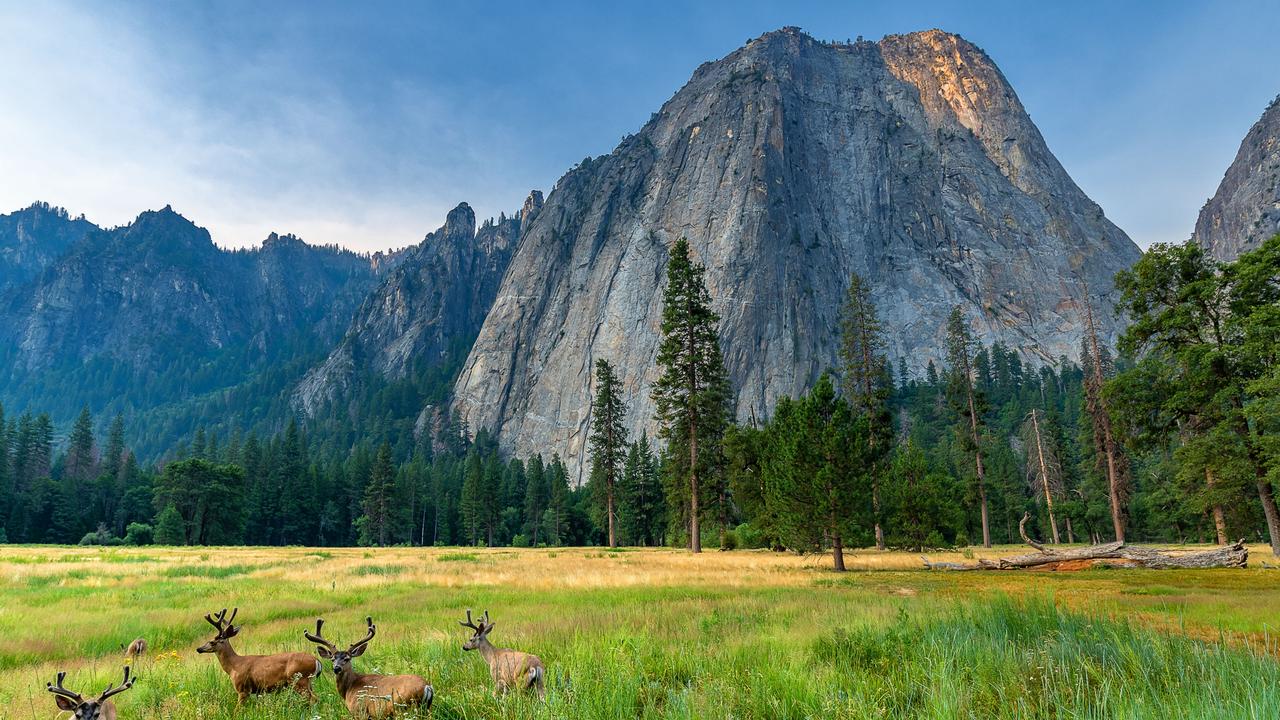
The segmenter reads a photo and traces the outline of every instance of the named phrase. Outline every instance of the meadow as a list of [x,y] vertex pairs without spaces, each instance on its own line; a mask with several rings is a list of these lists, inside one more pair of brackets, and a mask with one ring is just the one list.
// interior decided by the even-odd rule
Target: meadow
[[[68,686],[89,695],[120,679],[123,646],[141,635],[152,648],[134,667],[141,680],[116,700],[122,718],[279,720],[346,717],[329,667],[315,685],[319,699],[313,706],[291,693],[255,698],[237,711],[235,693],[213,657],[193,652],[214,634],[202,615],[235,606],[244,629],[233,643],[240,654],[311,650],[301,634],[323,616],[326,632],[344,646],[362,637],[364,616],[372,614],[379,632],[357,670],[423,674],[435,687],[431,718],[1280,718],[1280,571],[1260,566],[1270,555],[1257,545],[1249,569],[1188,571],[1092,570],[1075,573],[924,572],[915,554],[861,551],[849,557],[850,573],[834,574],[826,557],[747,551],[693,555],[674,550],[512,549],[103,548],[0,545],[0,706],[6,719],[59,717],[45,683],[66,669]],[[460,649],[468,633],[457,624],[467,608],[488,609],[497,623],[493,643],[539,654],[548,667],[546,699],[493,695],[482,658]],[[966,556],[1006,555],[1021,549],[966,552]],[[958,552],[931,556],[932,560],[964,560]]]

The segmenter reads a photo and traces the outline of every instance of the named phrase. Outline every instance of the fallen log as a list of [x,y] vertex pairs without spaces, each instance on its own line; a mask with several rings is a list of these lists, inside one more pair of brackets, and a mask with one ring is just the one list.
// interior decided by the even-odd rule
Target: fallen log
[[1049,548],[1029,537],[1024,529],[1030,514],[1025,514],[1019,525],[1019,533],[1027,544],[1036,549],[1036,553],[1014,556],[995,560],[979,559],[975,564],[945,563],[934,563],[924,558],[926,568],[950,570],[1004,570],[1021,569],[1051,571],[1071,571],[1097,567],[1137,567],[1155,569],[1241,568],[1247,567],[1248,552],[1243,539],[1232,545],[1197,552],[1171,553],[1147,547],[1133,546],[1118,542],[1058,550]]

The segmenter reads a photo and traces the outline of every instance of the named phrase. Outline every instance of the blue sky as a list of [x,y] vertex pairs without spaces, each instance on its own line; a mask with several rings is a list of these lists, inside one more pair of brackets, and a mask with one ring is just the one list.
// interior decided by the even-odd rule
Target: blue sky
[[141,210],[171,204],[227,246],[252,245],[273,231],[297,233],[307,240],[373,250],[416,242],[462,200],[486,216],[517,209],[530,189],[548,190],[563,172],[582,158],[609,152],[622,136],[639,128],[702,62],[724,56],[754,35],[793,24],[822,39],[868,38],[935,27],[959,33],[986,50],[1010,80],[1052,149],[1076,181],[1138,243],[1185,240],[1245,134],[1280,88],[1273,29],[1280,25],[1280,0],[1260,2],[722,3],[374,3],[7,3],[0,8],[0,84],[7,90],[0,116],[0,212],[45,199],[107,226],[126,223]]

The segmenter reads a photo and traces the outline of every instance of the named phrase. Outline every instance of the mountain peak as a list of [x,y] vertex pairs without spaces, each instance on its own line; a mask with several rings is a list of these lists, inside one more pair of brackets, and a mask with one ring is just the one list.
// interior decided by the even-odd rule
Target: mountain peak
[[475,214],[469,203],[462,202],[448,213],[442,232],[443,236],[451,238],[464,238],[469,240],[475,236],[476,223]]
[[1202,207],[1192,238],[1219,260],[1230,261],[1247,251],[1257,248],[1266,240],[1280,232],[1280,95],[1266,107],[1259,119],[1247,133],[1213,197]]

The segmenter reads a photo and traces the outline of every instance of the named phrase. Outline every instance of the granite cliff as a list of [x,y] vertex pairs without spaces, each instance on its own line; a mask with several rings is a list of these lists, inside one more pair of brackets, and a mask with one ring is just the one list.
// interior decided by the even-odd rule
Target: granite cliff
[[1074,183],[1054,157],[1005,78],[984,52],[958,36],[935,30],[847,44],[821,43],[791,27],[759,37],[721,60],[704,64],[646,125],[608,155],[585,161],[561,178],[531,222],[527,222],[494,302],[456,384],[453,410],[472,428],[492,428],[506,450],[521,455],[556,451],[580,471],[588,433],[592,364],[601,357],[616,364],[630,408],[631,431],[653,430],[649,389],[659,370],[654,365],[668,246],[683,235],[707,269],[740,418],[768,416],[778,397],[801,392],[835,362],[837,314],[852,271],[869,279],[889,336],[889,354],[919,368],[940,352],[948,310],[963,306],[981,340],[1001,340],[1030,359],[1048,362],[1077,352],[1082,327],[1081,288],[1088,285],[1107,337],[1119,329],[1108,311],[1113,274],[1137,260],[1139,250]]

